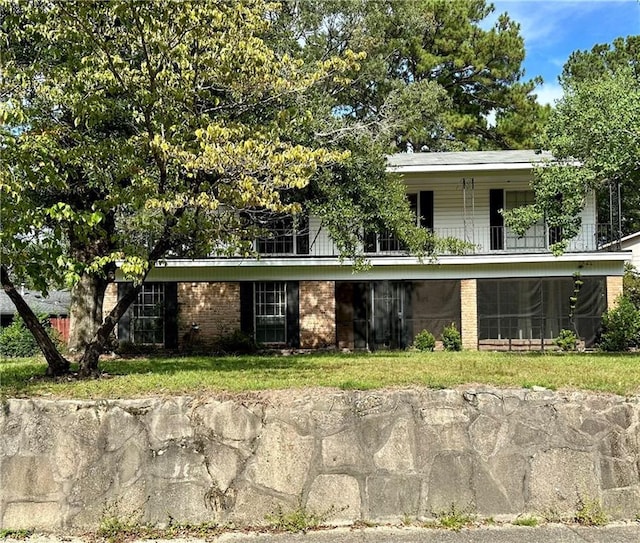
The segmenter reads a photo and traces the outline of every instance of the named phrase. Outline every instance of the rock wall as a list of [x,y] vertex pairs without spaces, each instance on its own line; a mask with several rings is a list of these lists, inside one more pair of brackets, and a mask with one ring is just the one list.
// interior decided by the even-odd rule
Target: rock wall
[[559,516],[574,514],[579,500],[598,501],[613,518],[635,518],[640,512],[640,406],[637,398],[543,391],[482,389],[450,390],[406,389],[368,392],[326,390],[270,392],[233,396],[183,397],[103,401],[4,400],[0,414],[0,528],[96,528],[105,514],[147,522],[231,522],[249,525],[261,524],[271,512],[304,506],[320,514],[331,509],[333,522],[398,520],[404,516],[428,517],[454,506],[497,517],[531,513]]

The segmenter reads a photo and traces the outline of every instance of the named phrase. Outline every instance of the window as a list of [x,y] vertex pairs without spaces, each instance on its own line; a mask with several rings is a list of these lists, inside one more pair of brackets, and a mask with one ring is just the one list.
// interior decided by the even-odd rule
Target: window
[[[416,216],[417,225],[432,231],[434,227],[434,215],[433,206],[434,204],[433,191],[421,191],[418,193],[410,193],[406,195],[411,209]],[[403,245],[390,230],[384,230],[379,233],[367,230],[364,237],[366,253],[393,253],[403,251],[404,249]]]
[[286,311],[287,291],[285,282],[257,282],[254,287],[255,313],[255,338],[258,343],[275,344],[283,344],[287,342],[286,333]]
[[[539,251],[546,249],[545,238],[545,227],[543,222],[532,225],[522,236],[518,236],[510,231],[506,231],[506,249],[533,250]],[[519,191],[505,191],[505,209],[510,211],[525,206],[530,205],[535,203],[535,199],[534,192],[530,190],[523,190]]]
[[133,343],[138,344],[154,345],[158,344],[163,345],[165,342],[164,312],[165,300],[165,295],[164,284],[154,284],[152,283],[143,285],[136,301],[132,307],[133,314],[131,320],[131,339]]
[[309,246],[308,218],[304,217],[299,217],[297,222],[290,216],[273,219],[264,227],[269,233],[257,239],[256,246],[258,253],[263,255],[272,254],[309,254]]

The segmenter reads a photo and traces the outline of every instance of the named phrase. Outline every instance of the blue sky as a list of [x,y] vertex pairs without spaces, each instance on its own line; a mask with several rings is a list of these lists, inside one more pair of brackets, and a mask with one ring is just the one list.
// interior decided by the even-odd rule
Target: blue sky
[[564,64],[574,50],[590,50],[595,44],[612,42],[615,37],[640,34],[640,0],[492,0],[496,10],[487,22],[494,22],[498,14],[506,12],[521,25],[521,32],[525,41],[526,56],[524,63],[526,80],[540,74],[544,79],[544,85],[537,89],[538,101],[542,103],[552,103],[563,94],[557,80]]

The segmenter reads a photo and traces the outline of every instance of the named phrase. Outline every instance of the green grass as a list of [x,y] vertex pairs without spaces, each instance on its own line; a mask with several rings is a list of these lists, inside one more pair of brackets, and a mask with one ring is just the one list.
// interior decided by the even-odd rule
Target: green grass
[[466,352],[399,352],[343,354],[307,354],[280,356],[207,357],[203,356],[106,359],[100,365],[106,376],[97,380],[79,381],[72,379],[51,380],[42,378],[46,366],[41,358],[7,359],[0,361],[0,396],[7,397],[45,396],[75,398],[110,398],[203,393],[221,391],[237,392],[276,389],[315,387],[332,387],[344,390],[418,386],[442,388],[471,384],[484,384],[502,387],[531,387],[536,385],[552,389],[578,389],[632,395],[640,393],[640,354],[572,353],[568,354]]

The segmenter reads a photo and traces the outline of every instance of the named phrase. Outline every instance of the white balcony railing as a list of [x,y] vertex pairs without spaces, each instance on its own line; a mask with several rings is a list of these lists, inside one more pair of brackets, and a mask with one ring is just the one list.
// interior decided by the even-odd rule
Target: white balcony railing
[[[442,238],[454,238],[467,242],[470,248],[464,253],[472,255],[526,253],[550,253],[552,244],[562,240],[562,232],[558,229],[553,229],[543,226],[534,226],[523,236],[518,236],[506,227],[464,228],[435,228],[433,233]],[[306,238],[288,231],[280,234],[276,231],[271,237],[256,241],[255,247],[261,258],[294,256],[299,257],[334,257],[339,255],[331,239],[325,235],[310,235]],[[614,251],[619,250],[609,225],[583,225],[579,235],[568,241],[566,252],[581,252]],[[375,236],[367,235],[365,243],[365,253],[371,256],[396,256],[407,255],[398,242],[387,234]]]

